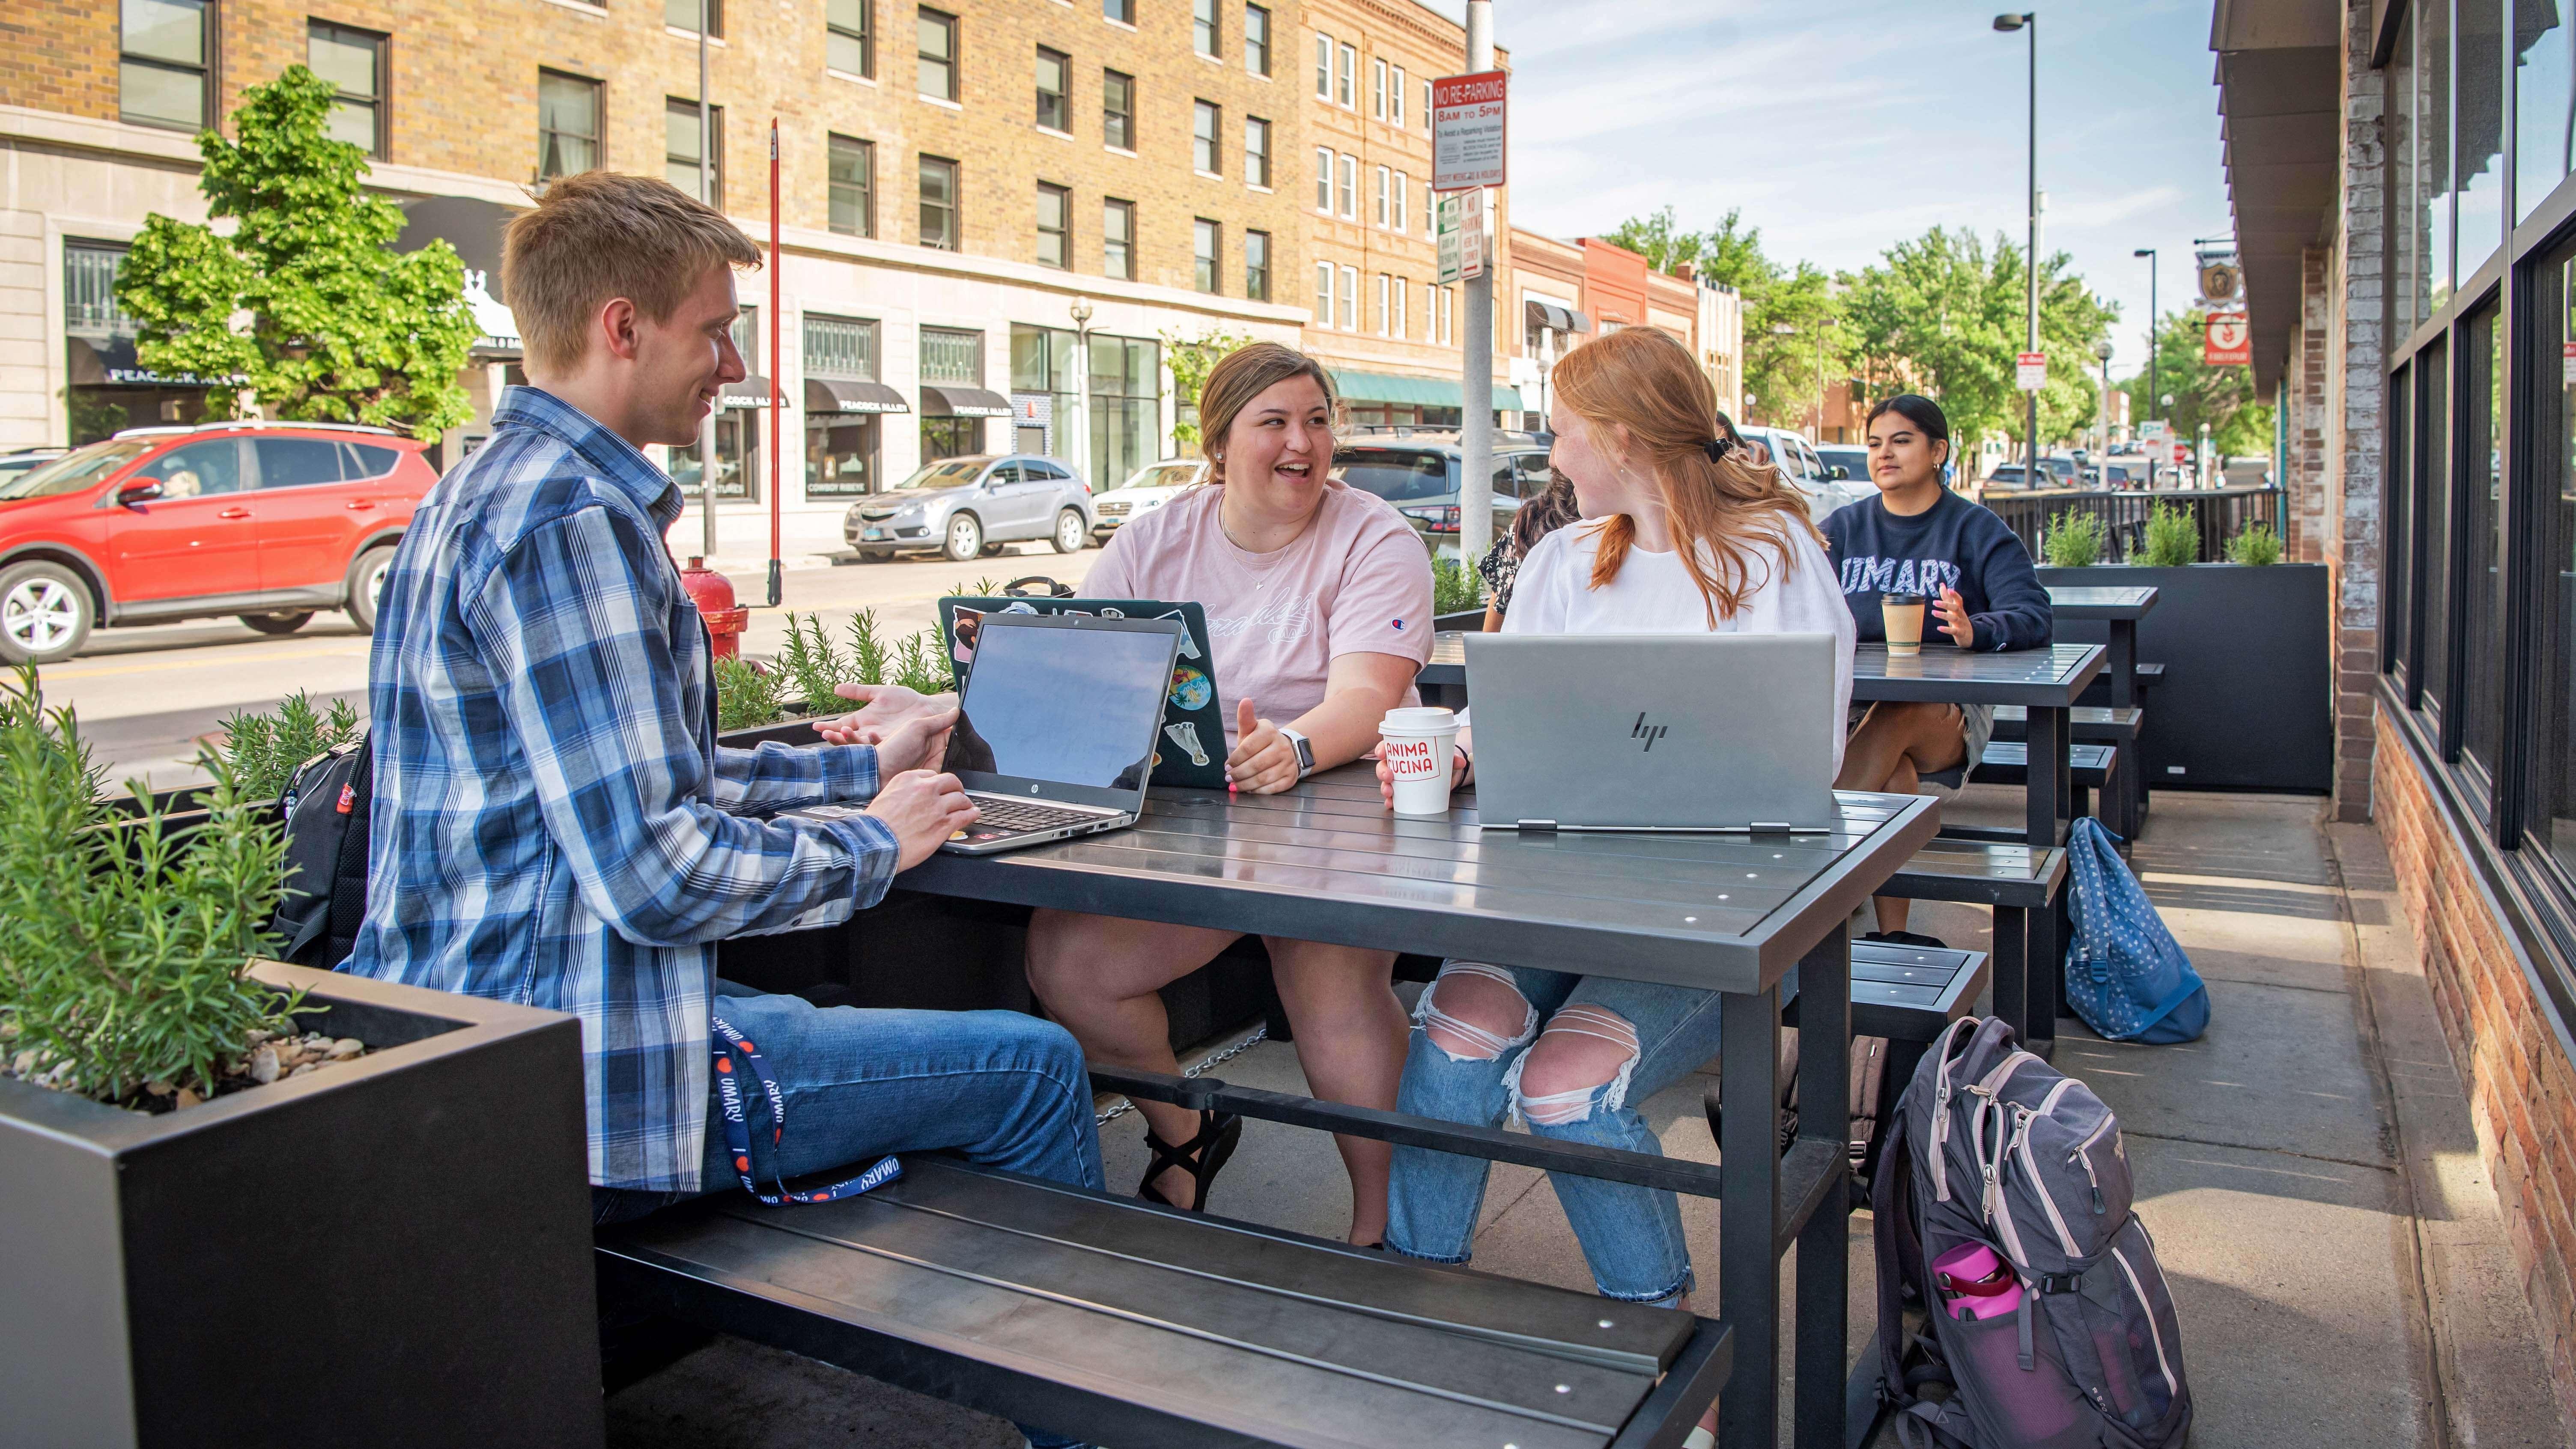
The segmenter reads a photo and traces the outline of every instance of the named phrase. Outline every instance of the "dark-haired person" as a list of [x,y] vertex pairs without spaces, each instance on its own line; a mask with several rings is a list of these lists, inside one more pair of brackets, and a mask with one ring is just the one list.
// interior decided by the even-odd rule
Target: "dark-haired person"
[[1520,563],[1542,538],[1581,517],[1571,481],[1562,472],[1550,468],[1550,485],[1540,494],[1524,501],[1517,510],[1512,524],[1476,566],[1485,584],[1489,604],[1482,627],[1484,632],[1497,632],[1509,605]]
[[[2052,642],[2053,611],[2027,549],[1996,514],[1943,486],[1943,471],[1951,452],[1949,424],[1937,404],[1920,395],[1904,394],[1881,401],[1867,415],[1865,439],[1878,498],[1845,506],[1826,517],[1823,527],[1845,599],[1864,643],[1886,639],[1881,599],[1887,592],[1928,597],[1926,641],[1982,651],[2034,649]],[[1993,730],[1991,705],[1884,701],[1873,703],[1846,744],[1838,788],[1915,794],[1923,776],[1975,767]],[[1868,937],[1930,947],[1942,942],[1906,930],[1909,901],[1877,897],[1878,929]]]
[[[1227,354],[1208,374],[1198,402],[1209,481],[1119,529],[1085,581],[1091,595],[1199,602],[1207,612],[1219,698],[1230,702],[1227,769],[1235,789],[1256,794],[1286,791],[1308,773],[1353,761],[1376,745],[1385,710],[1419,701],[1412,680],[1431,648],[1432,574],[1419,537],[1390,503],[1331,478],[1335,398],[1328,374],[1311,357],[1276,343],[1256,343]],[[1176,1074],[1160,988],[1207,963],[1243,933],[1042,909],[1030,920],[1026,962],[1032,989],[1095,1061]],[[1394,952],[1264,936],[1310,1089],[1324,1099],[1391,1110],[1402,1068],[1406,1020],[1391,983]],[[1238,1118],[1139,1101],[1154,1156],[1138,1195],[1203,1211],[1207,1187],[1241,1135]],[[1388,1146],[1349,1137],[1336,1139],[1353,1187],[1350,1241],[1374,1244],[1384,1233]],[[851,685],[843,693],[868,703],[856,719],[862,731],[899,718],[921,702],[907,691]]]

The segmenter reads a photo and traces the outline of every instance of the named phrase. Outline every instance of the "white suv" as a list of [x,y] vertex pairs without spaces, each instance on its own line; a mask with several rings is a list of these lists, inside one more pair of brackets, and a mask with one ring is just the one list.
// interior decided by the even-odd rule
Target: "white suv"
[[1773,461],[1805,499],[1811,519],[1819,524],[1831,513],[1848,504],[1875,495],[1877,491],[1867,478],[1831,480],[1828,470],[1810,443],[1796,433],[1770,427],[1739,427],[1739,434],[1748,441],[1760,442],[1770,451]]

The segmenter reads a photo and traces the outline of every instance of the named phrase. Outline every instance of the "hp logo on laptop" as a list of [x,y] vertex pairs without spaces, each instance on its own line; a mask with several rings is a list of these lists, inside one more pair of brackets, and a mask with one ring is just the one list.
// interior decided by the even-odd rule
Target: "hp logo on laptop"
[[1645,713],[1640,712],[1630,738],[1643,741],[1643,752],[1651,752],[1654,743],[1669,732],[1669,725],[1648,725]]

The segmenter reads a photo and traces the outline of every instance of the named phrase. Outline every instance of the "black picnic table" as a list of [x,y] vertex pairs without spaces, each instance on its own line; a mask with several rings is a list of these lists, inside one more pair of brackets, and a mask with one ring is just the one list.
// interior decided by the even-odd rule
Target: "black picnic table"
[[2112,708],[2125,710],[2136,705],[2137,625],[2156,606],[2159,590],[2148,586],[2097,587],[2093,586],[2050,587],[2048,591],[2054,615],[2061,619],[2107,622],[2109,639],[2108,673]]
[[1718,836],[1481,832],[1468,790],[1444,819],[1398,819],[1383,806],[1370,765],[1328,770],[1277,796],[1156,787],[1134,828],[989,857],[938,855],[899,878],[903,890],[1684,985],[1723,993],[1721,1088],[1727,1102],[1777,1103],[1783,979],[1798,973],[1800,1137],[1781,1154],[1771,1110],[1724,1113],[1718,1168],[1289,1097],[1269,1115],[1302,1125],[1722,1198],[1717,1313],[1736,1333],[1719,1441],[1733,1449],[1774,1443],[1778,1418],[1780,1257],[1798,1247],[1794,1442],[1802,1449],[1841,1449],[1845,1429],[1849,1039],[1848,916],[1936,833],[1938,803],[1928,797],[1838,793],[1839,825],[1826,835]]

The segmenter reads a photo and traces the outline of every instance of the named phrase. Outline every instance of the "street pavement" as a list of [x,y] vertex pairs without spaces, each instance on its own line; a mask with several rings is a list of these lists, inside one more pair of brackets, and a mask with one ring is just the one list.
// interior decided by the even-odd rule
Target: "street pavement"
[[[370,642],[342,613],[328,611],[286,639],[260,635],[232,618],[95,632],[82,654],[41,673],[49,702],[73,705],[97,761],[114,784],[141,777],[160,790],[204,781],[196,762],[199,741],[220,731],[224,719],[238,711],[267,708],[301,688],[319,699],[349,698],[363,714]],[[1003,555],[960,565],[942,559],[790,568],[784,575],[781,608],[754,607],[742,646],[746,655],[767,656],[784,642],[787,611],[819,612],[837,640],[844,620],[863,607],[874,608],[891,637],[917,631],[935,622],[937,600],[957,585],[1039,574],[1076,586],[1102,554],[1096,548],[1061,556],[1044,542],[1006,545]],[[741,601],[758,605],[766,591],[763,564],[726,570]]]

